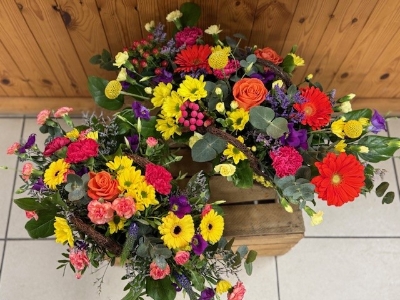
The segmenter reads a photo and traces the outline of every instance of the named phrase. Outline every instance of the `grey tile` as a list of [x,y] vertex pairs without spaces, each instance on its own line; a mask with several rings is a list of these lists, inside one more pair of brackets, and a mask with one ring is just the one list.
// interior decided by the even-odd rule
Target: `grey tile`
[[6,155],[7,148],[15,142],[20,142],[23,120],[18,118],[0,118],[0,127],[2,130],[0,141],[0,166],[5,166],[10,169],[4,170],[0,170],[0,193],[1,197],[0,206],[0,238],[4,238],[6,233],[6,229],[8,217],[10,202],[12,198],[16,164],[17,164],[17,156],[13,155]]
[[351,300],[399,300],[400,284],[399,270],[400,266],[400,239],[323,239],[305,238],[287,254],[278,258],[278,267],[280,291],[280,300],[306,300],[313,299],[336,300],[342,299]]

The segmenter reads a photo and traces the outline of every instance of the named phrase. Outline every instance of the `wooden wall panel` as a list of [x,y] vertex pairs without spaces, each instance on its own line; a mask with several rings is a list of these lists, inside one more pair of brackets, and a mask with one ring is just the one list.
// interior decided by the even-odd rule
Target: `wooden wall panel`
[[32,34],[51,67],[63,91],[66,96],[89,96],[86,83],[87,78],[64,24],[59,12],[55,9],[56,3],[52,1],[43,2],[41,1],[19,0],[19,4],[23,6],[21,12]]
[[31,87],[37,96],[62,96],[64,93],[54,74],[36,41],[32,35],[30,30],[24,20],[19,10],[24,8],[20,5],[18,6],[14,1],[10,0],[0,1],[0,37],[3,44],[14,61],[17,63],[29,82]]

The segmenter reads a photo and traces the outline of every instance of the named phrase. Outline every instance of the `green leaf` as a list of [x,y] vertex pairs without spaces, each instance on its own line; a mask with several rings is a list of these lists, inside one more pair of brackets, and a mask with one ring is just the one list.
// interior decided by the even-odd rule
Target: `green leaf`
[[251,263],[255,261],[257,256],[257,252],[253,250],[250,250],[248,254],[247,253],[246,261],[244,262],[248,263]]
[[216,156],[224,151],[226,147],[227,142],[216,136],[209,133],[206,133],[203,138],[197,141],[194,145],[191,152],[193,160],[197,162],[204,162],[211,161],[216,158]]
[[44,211],[39,211],[37,212],[38,216],[39,217],[37,221],[33,218],[26,223],[25,228],[27,231],[30,237],[35,239],[40,238],[45,238],[53,235],[54,233],[54,225],[56,213],[56,211],[48,210]]
[[205,278],[197,272],[192,270],[190,270],[190,279],[191,277],[192,284],[198,291],[202,291],[204,288]]
[[160,133],[156,130],[156,117],[154,116],[152,116],[149,121],[145,120],[141,120],[141,126],[142,124],[141,130],[141,134],[145,139],[149,137],[160,137]]
[[367,108],[364,108],[366,109],[355,110],[348,112],[342,115],[342,117],[344,117],[346,121],[351,120],[357,120],[360,118],[366,118],[370,119],[372,116],[372,110]]
[[154,280],[150,277],[146,277],[146,291],[149,297],[150,296],[152,299],[157,300],[174,300],[176,295],[176,291],[172,284],[172,283],[168,276],[163,279],[158,280]]
[[256,128],[266,132],[268,127],[273,119],[275,115],[274,111],[271,108],[259,106],[257,106],[250,109],[250,116],[249,120],[252,125]]
[[253,170],[250,166],[250,164],[248,160],[243,160],[239,162],[240,163],[236,166],[236,170],[235,173],[232,177],[232,180],[235,186],[241,188],[249,188],[253,186]]
[[270,123],[270,126],[268,126],[266,131],[268,135],[275,139],[277,139],[281,137],[284,133],[289,131],[288,127],[288,123],[286,119],[284,118],[279,117],[275,119]]
[[102,58],[100,54],[98,54],[93,56],[92,56],[89,61],[92,64],[100,64],[102,60],[100,59]]
[[47,208],[43,204],[38,202],[33,198],[18,198],[20,199],[15,199],[14,202],[17,206],[24,210],[29,211],[34,211]]
[[248,57],[247,55],[246,61],[249,63],[256,63],[257,59],[256,55],[252,54],[251,53]]
[[98,77],[93,76],[89,76],[88,81],[88,89],[96,103],[98,105],[103,108],[110,110],[116,110],[120,109],[123,105],[124,103],[124,99],[123,95],[119,95],[117,98],[112,100],[107,98],[104,93],[105,88],[108,84],[108,80]]
[[246,255],[248,252],[249,251],[247,246],[246,245],[242,245],[240,246],[239,246],[236,252],[239,253],[240,257],[243,259]]
[[196,25],[200,17],[201,13],[201,7],[198,5],[194,3],[190,2],[186,2],[181,5],[180,10],[183,15],[180,19],[180,21],[183,27],[187,27],[189,26],[191,27]]
[[170,249],[169,249],[165,246],[161,244],[157,245],[155,245],[150,251],[150,255],[153,257],[159,257],[165,260],[166,259],[170,258],[172,255],[172,253]]
[[296,65],[294,63],[294,59],[291,55],[287,55],[284,59],[282,63],[281,62],[281,66],[283,70],[283,71],[290,74],[295,69]]
[[376,194],[378,197],[382,197],[386,191],[389,186],[389,183],[387,182],[382,182],[376,189]]
[[358,153],[359,157],[367,161],[375,163],[386,160],[392,157],[396,151],[400,148],[400,139],[374,135],[363,136],[357,143],[360,146],[364,146],[368,148],[368,153]]
[[277,177],[274,180],[275,184],[282,190],[283,190],[287,187],[293,185],[295,181],[295,177],[293,176],[286,176],[281,178]]
[[245,262],[244,265],[246,273],[246,274],[250,276],[252,273],[253,267],[252,263],[249,263]]
[[231,238],[233,239],[229,240],[229,242],[225,245],[224,250],[231,250],[231,248],[234,242],[235,238]]
[[382,204],[389,204],[393,202],[395,196],[394,192],[390,191],[392,192],[389,192],[384,196],[382,200]]

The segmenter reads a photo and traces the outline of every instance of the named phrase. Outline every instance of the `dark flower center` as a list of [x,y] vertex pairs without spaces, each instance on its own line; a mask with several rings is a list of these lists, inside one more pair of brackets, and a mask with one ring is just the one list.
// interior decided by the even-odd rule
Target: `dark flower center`
[[180,227],[180,226],[177,226],[175,227],[173,232],[175,232],[173,233],[177,235],[182,231]]
[[212,224],[208,224],[208,229],[211,230],[212,230],[213,227]]

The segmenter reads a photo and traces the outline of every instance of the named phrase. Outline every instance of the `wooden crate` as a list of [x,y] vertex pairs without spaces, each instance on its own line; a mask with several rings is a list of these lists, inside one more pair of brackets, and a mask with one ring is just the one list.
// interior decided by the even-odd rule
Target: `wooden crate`
[[[222,200],[228,201],[223,206],[225,222],[224,236],[229,239],[235,237],[234,248],[242,245],[246,245],[251,249],[257,251],[259,255],[268,256],[278,256],[286,253],[304,237],[304,223],[301,211],[295,207],[293,213],[286,212],[282,206],[276,202],[276,195],[274,190],[257,184],[248,189],[241,189],[237,188],[223,177],[219,176],[214,176],[210,179],[211,197],[211,201]],[[192,175],[200,170],[211,171],[211,164],[193,162],[190,157],[190,150],[184,149],[177,153],[183,156],[182,161],[173,165],[171,169],[172,173],[175,174],[180,171]]]

